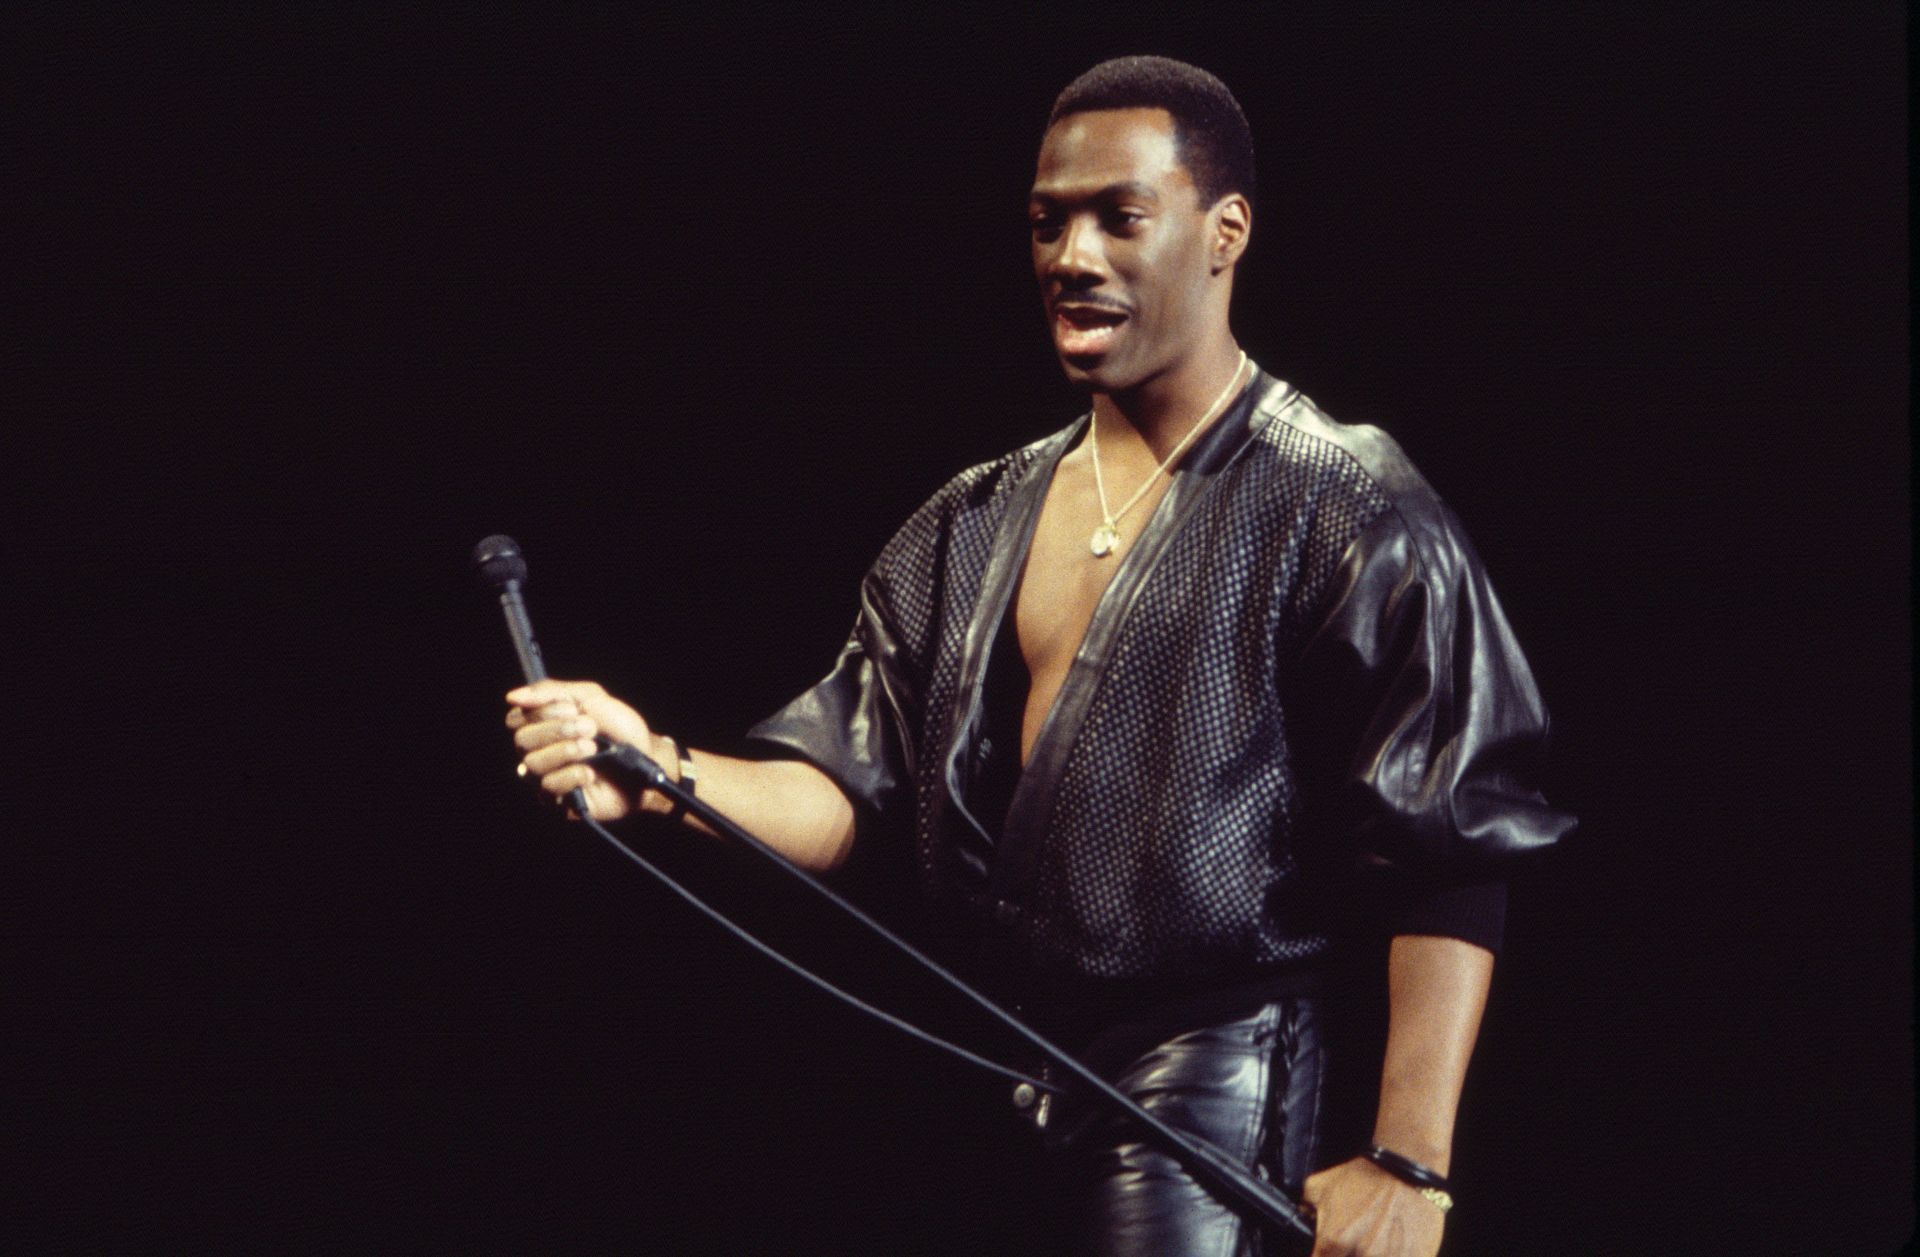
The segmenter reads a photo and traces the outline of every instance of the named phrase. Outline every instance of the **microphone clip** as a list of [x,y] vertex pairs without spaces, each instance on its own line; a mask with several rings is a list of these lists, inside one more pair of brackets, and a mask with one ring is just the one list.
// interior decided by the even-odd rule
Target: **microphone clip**
[[596,754],[580,761],[590,766],[604,778],[637,800],[644,790],[652,789],[677,799],[680,788],[658,763],[630,744],[615,742],[603,735],[596,735],[595,742],[601,748]]

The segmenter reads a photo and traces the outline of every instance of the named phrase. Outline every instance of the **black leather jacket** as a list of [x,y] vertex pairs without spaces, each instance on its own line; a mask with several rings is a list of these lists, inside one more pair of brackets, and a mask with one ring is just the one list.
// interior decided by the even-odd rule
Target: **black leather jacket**
[[1398,879],[1396,932],[1450,933],[1497,947],[1507,861],[1553,843],[1574,825],[1537,790],[1549,721],[1527,666],[1460,524],[1381,430],[1335,423],[1287,383],[1261,373],[1183,459],[1161,504],[1122,559],[1023,769],[1018,763],[1018,714],[1026,683],[1007,614],[1052,471],[1087,421],[953,478],[904,524],[865,576],[855,628],[832,673],[749,734],[821,767],[873,821],[912,824],[921,883],[931,903],[989,936],[1037,982],[1066,989],[1220,987],[1315,969],[1335,950],[1356,882]]

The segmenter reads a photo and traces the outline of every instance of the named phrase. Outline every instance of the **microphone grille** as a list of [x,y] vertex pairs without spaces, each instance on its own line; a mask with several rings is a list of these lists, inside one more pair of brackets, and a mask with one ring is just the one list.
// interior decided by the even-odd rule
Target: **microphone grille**
[[501,588],[510,583],[525,583],[528,575],[527,564],[516,542],[506,535],[493,535],[484,539],[476,545],[472,553],[472,561],[481,583],[493,588]]

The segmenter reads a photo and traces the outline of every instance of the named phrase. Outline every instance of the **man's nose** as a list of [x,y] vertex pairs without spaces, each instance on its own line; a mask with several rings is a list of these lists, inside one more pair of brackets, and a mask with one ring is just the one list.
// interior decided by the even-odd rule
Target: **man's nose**
[[1048,277],[1056,280],[1068,287],[1087,287],[1106,278],[1104,254],[1098,225],[1077,215],[1065,224],[1047,266]]

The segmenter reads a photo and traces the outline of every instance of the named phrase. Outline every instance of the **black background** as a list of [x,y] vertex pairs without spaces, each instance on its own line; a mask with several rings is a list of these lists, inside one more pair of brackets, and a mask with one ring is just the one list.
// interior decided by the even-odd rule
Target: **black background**
[[[1259,142],[1261,185],[1234,325],[1253,356],[1342,418],[1386,425],[1469,524],[1556,713],[1557,797],[1584,816],[1579,843],[1521,887],[1459,1130],[1449,1253],[1889,1253],[1913,1219],[1905,24],[1895,5],[1581,6],[1078,8],[1047,17],[705,7],[699,18],[372,8],[301,18],[228,11],[62,10],[9,31],[6,418],[12,771],[0,891],[5,947],[5,1232],[14,1250],[228,1250],[1037,1252],[1047,1232],[1005,1088],[838,1009],[720,938],[605,849],[527,801],[498,721],[514,666],[495,611],[467,581],[467,549],[490,531],[517,535],[534,565],[533,610],[556,673],[597,677],[689,741],[717,748],[826,669],[851,619],[857,577],[896,523],[953,471],[1059,427],[1077,410],[1046,344],[1024,249],[1023,194],[1051,95],[1101,57],[1153,50],[1201,62],[1236,88]],[[682,849],[675,865],[836,976],[993,1049],[1002,1042],[751,869]],[[874,870],[849,879],[906,917]]]

